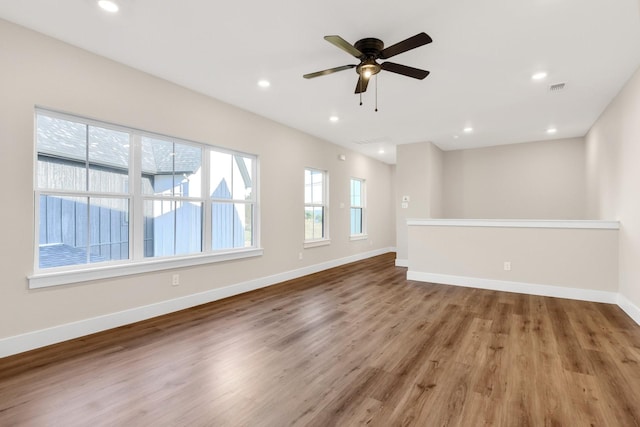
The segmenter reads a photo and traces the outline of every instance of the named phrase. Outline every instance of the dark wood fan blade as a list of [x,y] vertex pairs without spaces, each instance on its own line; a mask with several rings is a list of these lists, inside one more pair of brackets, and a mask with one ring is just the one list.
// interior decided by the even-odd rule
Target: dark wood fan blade
[[324,37],[324,39],[353,56],[357,58],[361,58],[365,56],[357,49],[351,44],[339,36],[337,35],[330,35]]
[[367,88],[370,78],[365,78],[361,76],[360,76],[357,83],[354,94],[357,94],[366,92]]
[[304,78],[308,79],[317,77],[349,69],[356,67],[356,65],[346,65],[325,70],[307,74],[303,75]]
[[379,58],[383,59],[387,59],[399,54],[432,42],[432,38],[423,32],[416,35],[398,43],[388,47],[382,50],[380,54]]
[[384,70],[421,80],[427,77],[431,72],[424,70],[403,65],[391,62],[385,62],[381,64],[381,68]]

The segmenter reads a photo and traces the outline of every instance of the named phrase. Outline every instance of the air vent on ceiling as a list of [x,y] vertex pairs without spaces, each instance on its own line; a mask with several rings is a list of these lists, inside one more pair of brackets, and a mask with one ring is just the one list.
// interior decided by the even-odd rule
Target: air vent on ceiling
[[356,140],[352,141],[356,144],[360,145],[364,145],[380,143],[386,143],[390,142],[390,138],[386,137],[375,137],[377,138],[366,139]]
[[562,83],[551,84],[549,87],[549,91],[553,93],[555,93],[563,91],[565,89],[566,83],[562,82]]

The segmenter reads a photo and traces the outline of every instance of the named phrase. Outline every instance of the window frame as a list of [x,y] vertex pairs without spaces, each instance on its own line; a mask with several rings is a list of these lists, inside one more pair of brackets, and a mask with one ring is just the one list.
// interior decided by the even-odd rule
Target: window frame
[[[304,233],[303,248],[309,248],[326,245],[330,244],[329,223],[329,176],[328,171],[316,168],[308,167],[304,167],[304,190],[303,194],[304,202]],[[308,239],[306,233],[306,212],[307,208],[322,208],[323,212],[323,235],[319,238]],[[313,200],[307,203],[306,196],[306,189],[307,185],[312,185],[312,183],[308,184],[306,180],[307,172],[316,173],[320,173],[322,177],[322,203],[314,203]]]
[[[159,140],[172,143],[174,151],[177,144],[192,147],[196,147],[200,149],[202,174],[201,180],[205,181],[205,175],[209,175],[209,170],[205,163],[204,158],[208,152],[206,145],[177,138],[154,134],[149,132],[139,132],[134,137],[134,141],[133,145],[135,158],[139,159],[136,163],[137,172],[135,176],[134,189],[134,194],[140,197],[133,197],[137,207],[136,212],[142,212],[141,218],[141,236],[133,235],[143,240],[133,238],[136,251],[135,255],[136,259],[147,260],[162,260],[195,255],[206,253],[205,238],[205,228],[206,208],[208,189],[208,183],[201,182],[201,191],[199,196],[192,196],[180,194],[147,194],[142,191],[142,160],[143,156],[142,152],[143,138]],[[187,254],[175,254],[171,255],[147,256],[144,255],[145,245],[144,230],[145,207],[146,202],[170,202],[174,204],[181,203],[200,203],[201,207],[200,222],[201,220],[200,251]],[[172,171],[172,177],[175,173],[175,164]],[[175,252],[176,244],[175,238],[173,244]],[[138,214],[134,219],[138,220]],[[138,233],[139,228],[134,229]]]
[[[258,237],[256,233],[259,218],[258,213],[259,209],[258,198],[258,174],[259,168],[258,157],[255,155],[249,155],[235,151],[216,147],[216,152],[231,155],[234,162],[236,156],[253,158],[251,177],[253,177],[251,199],[249,200],[236,198],[233,194],[231,198],[224,198],[214,197],[210,189],[208,190],[210,195],[207,200],[209,207],[208,211],[209,215],[206,220],[211,224],[212,218],[212,203],[221,203],[233,205],[238,204],[252,205],[252,235],[253,243],[252,247],[257,245]],[[215,252],[216,250],[212,249],[212,235],[211,232],[205,235],[205,241],[206,247]],[[209,150],[206,161],[210,162],[210,155],[213,150]],[[231,248],[234,250],[240,250],[244,248]],[[209,174],[208,179],[211,179]],[[235,187],[232,182],[232,187]]]
[[[367,226],[366,189],[366,180],[362,178],[351,177],[349,181],[350,184],[349,189],[349,226],[350,240],[363,240],[368,238],[367,230]],[[361,232],[353,234],[351,227],[351,213],[353,209],[360,209],[361,213]],[[360,205],[353,205],[353,195],[352,193],[354,180],[360,182]]]
[[[27,276],[29,288],[39,288],[176,268],[260,256],[264,253],[260,245],[259,214],[259,157],[255,155],[133,128],[39,107],[35,107],[34,115],[34,149],[33,164],[34,214],[33,273]],[[115,193],[91,191],[47,189],[39,187],[38,172],[39,152],[37,123],[40,115],[129,134],[129,165],[127,178],[128,186],[126,193]],[[129,225],[128,259],[106,261],[45,268],[40,268],[40,195],[76,197],[118,198],[127,200],[129,209],[128,221]],[[211,206],[212,198],[209,192],[210,169],[208,160],[211,152],[220,152],[252,159],[252,190],[251,199],[242,202],[252,205],[253,213],[251,220],[252,245],[248,247],[212,250],[210,245],[212,229],[211,218]],[[142,188],[143,177],[142,170],[142,137],[148,137],[201,148],[202,187],[199,198],[173,194],[168,196],[143,193]],[[202,203],[201,250],[192,254],[151,257],[144,257],[144,204],[146,200],[198,201]],[[87,172],[91,165],[86,161]]]

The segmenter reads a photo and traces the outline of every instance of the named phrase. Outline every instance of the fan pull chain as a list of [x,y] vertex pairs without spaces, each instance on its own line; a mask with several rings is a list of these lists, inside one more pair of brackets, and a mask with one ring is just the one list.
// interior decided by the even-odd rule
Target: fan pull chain
[[359,95],[360,101],[359,105],[361,106],[363,105],[362,100],[362,77],[359,77],[358,83],[360,88]]
[[378,76],[376,73],[375,78],[375,112],[378,112]]

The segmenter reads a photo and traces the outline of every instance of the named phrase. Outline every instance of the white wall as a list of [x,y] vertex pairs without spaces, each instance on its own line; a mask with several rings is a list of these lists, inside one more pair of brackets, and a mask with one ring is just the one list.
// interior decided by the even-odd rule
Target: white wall
[[603,113],[586,136],[588,212],[589,217],[597,219],[617,219],[621,222],[619,250],[620,256],[619,266],[620,282],[619,289],[621,294],[636,307],[637,313],[640,317],[640,129],[640,70],[638,70]]
[[444,151],[444,216],[450,218],[503,218],[526,219],[585,219],[585,202],[584,163],[585,155],[584,140],[579,138],[534,142],[465,150]]
[[[31,31],[0,20],[0,168],[10,181],[5,180],[0,221],[3,227],[0,249],[0,339],[41,329],[178,298],[233,284],[391,247],[395,244],[393,204],[391,198],[393,187],[391,166],[326,142],[170,83]],[[34,109],[36,105],[136,128],[256,154],[260,160],[261,238],[264,257],[181,269],[180,287],[170,286],[173,270],[38,290],[28,290],[26,276],[32,272],[34,211],[33,181],[34,149]],[[303,250],[303,171],[305,166],[328,170],[330,175],[330,197],[331,245]],[[368,240],[350,242],[349,237],[349,179],[353,175],[367,180]],[[338,154],[347,154],[347,161],[338,161]],[[304,253],[304,260],[298,260],[299,251]]]

